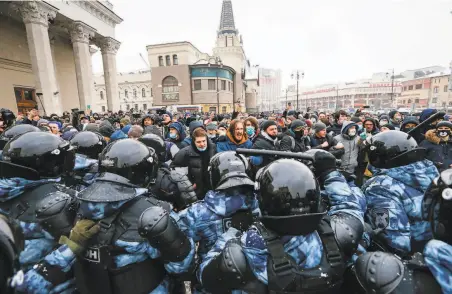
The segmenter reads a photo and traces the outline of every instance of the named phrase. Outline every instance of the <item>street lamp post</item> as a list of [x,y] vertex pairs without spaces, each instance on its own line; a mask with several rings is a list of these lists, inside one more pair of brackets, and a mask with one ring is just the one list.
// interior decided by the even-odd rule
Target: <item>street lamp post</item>
[[335,110],[338,110],[338,98],[339,84],[337,84],[336,87],[336,99],[335,106]]
[[[392,69],[391,80],[391,94],[390,96],[391,100],[391,104],[393,104],[394,92],[394,78],[395,80],[394,72],[394,68]],[[386,75],[387,77],[389,74],[389,72],[387,72]]]
[[299,111],[299,83],[300,77],[303,78],[304,78],[304,72],[299,70],[297,70],[291,74],[292,79],[294,79],[295,78],[297,82],[297,111]]

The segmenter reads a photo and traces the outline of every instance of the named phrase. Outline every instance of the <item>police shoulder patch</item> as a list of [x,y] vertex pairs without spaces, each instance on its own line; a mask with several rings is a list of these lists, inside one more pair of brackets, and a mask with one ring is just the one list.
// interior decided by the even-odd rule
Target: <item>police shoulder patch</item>
[[372,209],[371,215],[374,226],[379,229],[385,229],[389,224],[389,210],[386,208],[380,208],[378,209]]

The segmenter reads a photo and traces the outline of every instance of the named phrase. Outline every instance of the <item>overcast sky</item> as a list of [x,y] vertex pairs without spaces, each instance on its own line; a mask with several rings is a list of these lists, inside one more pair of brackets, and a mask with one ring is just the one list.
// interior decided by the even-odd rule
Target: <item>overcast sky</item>
[[[290,84],[290,73],[295,69],[303,70],[305,74],[304,85],[315,85],[370,77],[373,72],[383,72],[394,67],[396,72],[433,65],[449,66],[452,56],[452,0],[262,0],[232,0],[236,26],[243,37],[246,55],[252,64],[283,70],[284,75],[283,84]],[[118,71],[131,71],[147,67],[141,59],[139,53],[147,60],[146,45],[178,41],[190,41],[201,51],[212,54],[220,19],[222,0],[110,0],[114,6],[114,11],[125,20],[116,27],[116,37],[122,44],[117,56]],[[94,72],[102,72],[102,63],[100,53],[94,57]]]

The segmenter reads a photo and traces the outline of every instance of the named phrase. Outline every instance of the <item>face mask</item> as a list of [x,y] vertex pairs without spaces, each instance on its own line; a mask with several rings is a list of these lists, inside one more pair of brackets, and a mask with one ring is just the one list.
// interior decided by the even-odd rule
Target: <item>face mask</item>
[[353,129],[348,131],[348,134],[350,137],[354,137],[356,134],[356,129]]
[[177,138],[177,134],[175,133],[170,133],[169,136],[171,139],[176,139]]
[[380,122],[380,126],[384,126],[388,124],[388,121],[384,120],[383,120],[381,121]]
[[405,128],[405,130],[403,131],[408,132],[410,131],[415,128]]
[[313,124],[316,123],[316,119],[315,118],[311,118],[311,121]]
[[303,137],[304,133],[304,130],[299,130],[301,131],[294,131],[295,137],[296,138],[298,139],[299,138]]
[[363,126],[362,125],[358,125],[358,129],[360,132],[363,128]]
[[253,136],[255,134],[255,130],[254,127],[250,126],[249,126],[247,127],[246,128],[246,132],[249,136]]
[[195,148],[199,149],[197,150],[201,152],[206,151],[207,147],[207,146],[203,148],[197,147]]
[[218,135],[221,136],[223,136],[227,133],[223,131],[222,131],[218,131]]
[[451,132],[450,130],[441,130],[439,131],[438,129],[438,135],[441,137],[445,137],[450,136]]

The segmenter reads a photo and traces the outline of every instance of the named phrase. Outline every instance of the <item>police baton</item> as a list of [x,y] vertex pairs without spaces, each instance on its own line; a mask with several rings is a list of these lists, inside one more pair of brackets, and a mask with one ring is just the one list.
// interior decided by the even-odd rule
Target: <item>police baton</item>
[[429,125],[433,122],[439,119],[443,119],[446,114],[445,112],[437,112],[411,130],[406,133],[411,135],[415,134],[417,132],[422,130],[423,128],[424,127]]
[[282,151],[266,150],[261,150],[251,149],[240,148],[236,149],[236,154],[242,154],[248,156],[275,156],[287,158],[292,158],[311,161],[314,161],[314,157],[311,155],[300,153]]

